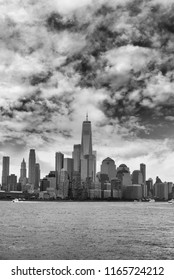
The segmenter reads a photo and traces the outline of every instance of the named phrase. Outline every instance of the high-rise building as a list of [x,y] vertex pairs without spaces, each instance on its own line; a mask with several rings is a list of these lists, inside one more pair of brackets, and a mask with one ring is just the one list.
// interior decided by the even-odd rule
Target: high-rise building
[[94,183],[96,180],[96,163],[97,155],[97,151],[93,151],[93,178],[92,179]]
[[82,128],[81,146],[81,157],[88,156],[92,155],[92,138],[91,123],[88,119],[88,114],[85,121],[83,121]]
[[91,178],[94,182],[95,174],[95,170],[94,166],[95,156],[93,153],[92,146],[92,136],[91,123],[88,119],[88,116],[86,116],[86,120],[84,122],[83,120],[82,128],[81,147],[81,179],[82,181],[86,181],[87,177],[88,179]]
[[29,172],[28,176],[29,180],[29,184],[32,184],[34,187],[35,181],[35,168],[36,160],[35,151],[34,149],[30,149],[29,158]]
[[64,158],[64,170],[68,172],[69,181],[70,180],[72,180],[73,170],[73,159],[71,158]]
[[63,168],[60,173],[60,180],[58,192],[58,197],[62,198],[63,199],[68,198],[69,196],[69,185],[68,172]]
[[7,181],[8,191],[17,191],[17,176],[14,174],[12,174],[7,177]]
[[26,171],[27,173],[26,168],[26,163],[24,159],[23,160],[21,163],[20,175],[20,179],[22,179],[26,178]]
[[41,192],[46,191],[50,186],[50,182],[46,179],[48,178],[43,178],[40,183],[40,190]]
[[73,160],[73,167],[74,171],[76,171],[80,172],[80,166],[81,150],[81,146],[80,144],[76,144],[75,146],[74,144],[74,149],[72,154]]
[[146,178],[146,165],[142,163],[140,165],[140,170],[142,174],[143,182],[143,196],[146,197],[147,197],[148,193],[147,191]]
[[26,173],[27,175],[26,164],[26,163],[24,159],[23,160],[21,163],[20,175],[19,182],[20,184],[21,182],[21,188],[24,190],[25,185],[26,187],[27,182]]
[[58,172],[60,172],[63,167],[64,158],[64,154],[63,154],[60,152],[56,152],[55,157],[55,170]]
[[154,188],[154,194],[156,198],[156,199],[161,200],[168,200],[168,194],[169,196],[168,188],[168,184],[166,183],[162,183],[163,182],[159,183],[155,183]]
[[50,183],[50,187],[48,187],[55,191],[56,189],[56,172],[54,171],[50,171],[50,172],[46,177],[47,179]]
[[9,174],[10,158],[8,156],[4,156],[3,158],[2,167],[2,188],[3,190],[7,190],[7,178],[9,175]]
[[134,170],[132,174],[132,184],[138,184],[143,185],[143,176],[140,170]]
[[62,167],[63,169],[64,158],[64,154],[63,154],[60,152],[56,152],[55,157],[55,163],[56,179],[56,186],[57,190],[60,182],[60,174]]
[[148,196],[152,197],[150,196],[154,195],[153,183],[153,179],[152,178],[148,178],[150,179],[146,180],[147,192],[147,196]]
[[114,160],[108,157],[106,158],[102,161],[101,170],[101,174],[107,174],[109,178],[109,181],[112,181],[110,180],[116,178],[116,166]]
[[37,189],[39,188],[40,184],[40,167],[39,163],[36,163],[35,166],[35,179],[34,188]]

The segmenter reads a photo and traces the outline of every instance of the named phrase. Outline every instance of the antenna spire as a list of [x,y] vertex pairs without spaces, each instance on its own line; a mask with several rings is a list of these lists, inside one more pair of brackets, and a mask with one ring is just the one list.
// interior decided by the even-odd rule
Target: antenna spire
[[88,111],[86,114],[86,121],[88,121]]

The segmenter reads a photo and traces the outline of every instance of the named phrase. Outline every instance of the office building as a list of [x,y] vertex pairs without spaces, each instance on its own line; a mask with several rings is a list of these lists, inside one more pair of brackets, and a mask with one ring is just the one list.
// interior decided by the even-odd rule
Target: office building
[[20,174],[19,182],[21,185],[22,191],[24,187],[27,183],[27,180],[26,175],[27,177],[26,163],[24,159],[23,160],[21,163]]
[[35,151],[34,149],[30,149],[29,156],[29,164],[28,166],[29,168],[28,173],[29,171],[28,175],[29,183],[30,184],[34,186],[35,182],[35,168],[36,160]]
[[127,200],[141,200],[143,197],[143,186],[140,184],[133,184],[129,186],[126,186],[126,187],[123,192],[123,198]]
[[62,167],[63,169],[64,158],[64,154],[63,154],[60,152],[56,152],[55,157],[55,163],[56,179],[56,188],[58,189],[60,181],[60,174]]
[[111,197],[114,198],[121,199],[122,197],[122,189],[121,180],[117,178],[113,179],[111,181]]
[[143,184],[143,176],[140,170],[134,170],[132,174],[132,184],[144,185]]
[[116,166],[114,160],[108,157],[106,158],[102,161],[101,168],[101,174],[107,174],[109,178],[109,181],[112,181],[110,180],[116,178]]
[[142,163],[140,165],[140,170],[142,174],[143,183],[147,182],[146,181],[146,165]]
[[72,180],[73,170],[73,159],[71,158],[64,158],[64,170],[67,171],[69,180]]
[[56,152],[55,157],[55,171],[60,172],[63,167],[64,159],[64,154],[63,154],[60,152]]
[[40,183],[40,167],[39,163],[36,163],[35,166],[35,180],[34,187],[35,189],[39,189]]
[[68,172],[63,168],[62,170],[61,168],[60,175],[60,181],[58,191],[58,195],[57,195],[59,198],[66,199],[69,197],[69,185]]
[[147,196],[150,197],[154,195],[153,183],[153,179],[151,178],[150,178],[146,181],[147,191]]
[[24,159],[23,160],[21,163],[20,176],[21,179],[27,178],[26,177],[27,172],[26,167],[26,163]]
[[94,181],[95,175],[95,166],[94,161],[96,161],[95,155],[93,154],[92,145],[92,136],[91,123],[88,119],[88,116],[86,116],[86,120],[84,122],[83,120],[82,128],[81,147],[81,180],[86,183],[86,179],[89,178],[91,178],[93,182]]
[[96,163],[97,155],[97,151],[93,151],[93,176],[92,180],[95,184],[96,178]]
[[154,188],[154,194],[157,200],[168,200],[169,195],[168,184],[166,183],[158,182],[160,183],[155,183]]
[[80,171],[80,166],[81,150],[81,145],[79,144],[75,144],[77,145],[74,145],[72,156],[73,160],[73,171],[81,172]]
[[49,188],[55,191],[56,189],[56,172],[54,171],[50,171],[48,175],[47,174],[46,178],[49,182],[50,184]]
[[117,169],[117,178],[120,179],[122,188],[122,192],[124,188],[129,185],[132,185],[132,180],[129,169],[125,164],[121,164]]
[[83,156],[88,156],[92,155],[92,136],[91,123],[88,119],[88,116],[86,116],[86,120],[84,122],[83,120],[82,129],[81,146],[81,158],[85,157]]
[[8,156],[4,156],[3,158],[2,167],[2,190],[7,190],[7,178],[9,175],[9,174],[10,158]]
[[46,191],[50,186],[50,182],[46,179],[48,178],[43,178],[40,182],[40,190],[41,192]]
[[17,191],[17,176],[14,174],[10,174],[12,175],[7,176],[7,187],[8,191]]
[[143,196],[146,197],[148,196],[147,188],[146,181],[146,165],[142,163],[140,165],[140,170],[142,174],[143,184],[142,182],[143,186]]
[[76,171],[73,171],[72,187],[70,190],[70,197],[73,199],[79,199],[81,196],[82,188],[81,183],[81,179],[80,172]]

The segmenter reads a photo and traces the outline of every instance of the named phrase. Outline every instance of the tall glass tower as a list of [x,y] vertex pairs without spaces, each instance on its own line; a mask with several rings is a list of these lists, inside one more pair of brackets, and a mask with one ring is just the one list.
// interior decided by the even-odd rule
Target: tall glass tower
[[60,152],[56,152],[55,157],[55,164],[56,180],[56,188],[58,189],[60,181],[60,174],[62,167],[63,169],[64,158],[64,154],[63,154]]
[[87,155],[89,156],[92,155],[92,138],[91,123],[92,122],[88,121],[88,115],[86,115],[86,119],[87,120],[83,121],[82,127],[82,131],[81,146],[81,156],[83,157]]
[[3,190],[6,190],[7,186],[7,177],[9,176],[9,172],[10,158],[8,156],[4,156],[3,158],[2,169],[2,186]]
[[30,149],[29,158],[29,177],[28,175],[29,179],[29,183],[34,185],[35,183],[35,168],[36,160],[35,151],[34,149]]
[[82,181],[86,181],[87,177],[88,179],[91,178],[93,182],[94,181],[95,173],[95,168],[94,164],[95,160],[95,156],[93,152],[92,145],[92,136],[91,123],[88,119],[88,115],[86,115],[86,119],[87,120],[83,121],[82,128],[81,147],[81,179]]
[[20,176],[21,180],[22,179],[26,178],[26,163],[24,159],[23,160],[21,163]]

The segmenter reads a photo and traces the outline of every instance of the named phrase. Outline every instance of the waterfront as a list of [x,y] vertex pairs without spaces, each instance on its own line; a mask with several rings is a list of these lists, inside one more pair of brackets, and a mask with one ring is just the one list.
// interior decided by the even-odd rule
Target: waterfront
[[166,202],[145,203],[125,202],[49,202],[32,202],[14,203],[7,201],[0,201],[0,211],[1,215],[0,224],[0,259],[85,259],[174,259],[174,247],[173,243],[174,225],[173,215],[174,211],[174,206]]

